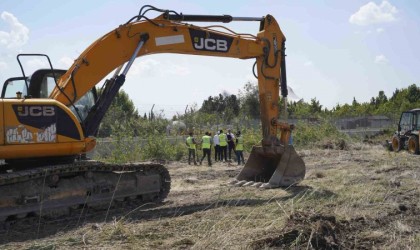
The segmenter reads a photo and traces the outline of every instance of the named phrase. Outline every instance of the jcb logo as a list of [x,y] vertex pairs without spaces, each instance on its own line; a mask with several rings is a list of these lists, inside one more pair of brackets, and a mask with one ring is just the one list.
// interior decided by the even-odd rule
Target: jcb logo
[[228,51],[228,46],[227,41],[223,40],[208,38],[203,38],[195,37],[194,40],[194,48],[198,50],[204,50],[202,49],[213,51],[219,51],[224,52]]
[[231,46],[234,37],[231,37],[220,34],[190,28],[189,31],[192,45],[195,50],[215,52],[220,52],[227,53]]
[[56,115],[55,114],[55,110],[53,106],[19,106],[18,109],[18,116],[25,117],[29,116],[33,117],[48,116],[48,117]]

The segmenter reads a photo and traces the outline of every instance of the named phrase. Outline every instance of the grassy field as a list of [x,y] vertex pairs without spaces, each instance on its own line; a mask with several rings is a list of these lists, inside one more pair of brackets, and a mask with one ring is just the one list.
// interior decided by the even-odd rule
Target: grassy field
[[100,210],[95,216],[87,218],[80,217],[76,220],[51,222],[41,226],[38,234],[34,234],[34,229],[14,225],[2,234],[0,248],[5,249],[221,249],[261,249],[268,248],[291,249],[420,249],[420,156],[412,156],[405,152],[397,153],[389,152],[379,145],[352,143],[343,150],[335,149],[303,149],[298,151],[305,161],[307,168],[306,179],[297,186],[284,189],[261,190],[253,187],[233,187],[226,184],[240,171],[242,167],[225,163],[215,163],[212,168],[205,166],[190,166],[184,162],[173,162],[166,164],[172,176],[172,190],[167,199],[161,204],[150,204],[134,209],[120,209],[112,213],[104,223],[106,213]]

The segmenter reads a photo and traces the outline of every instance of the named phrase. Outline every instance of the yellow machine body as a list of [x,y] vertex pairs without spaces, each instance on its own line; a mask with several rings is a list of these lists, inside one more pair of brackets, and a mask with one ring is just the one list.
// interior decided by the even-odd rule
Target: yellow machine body
[[15,159],[45,157],[67,156],[79,154],[85,149],[86,145],[85,139],[79,122],[69,108],[53,99],[3,99],[0,103],[0,113],[3,118],[0,122],[3,131],[0,135],[0,158],[5,159]]
[[155,18],[142,21],[129,21],[96,40],[75,60],[73,64],[57,81],[57,85],[47,99],[2,99],[0,111],[4,119],[0,119],[0,127],[3,131],[0,136],[0,158],[10,159],[63,156],[82,154],[93,148],[95,144],[92,134],[86,134],[79,121],[69,108],[99,83],[102,79],[115,70],[114,76],[118,76],[123,65],[130,65],[134,58],[157,53],[173,53],[206,56],[226,57],[242,59],[256,59],[262,129],[262,144],[254,148],[241,174],[237,177],[238,185],[258,181],[271,183],[267,187],[287,186],[298,182],[305,177],[305,165],[289,142],[291,127],[286,123],[279,123],[279,96],[281,79],[285,79],[284,52],[286,39],[274,17],[267,15],[262,19],[259,32],[255,35],[235,33],[223,27],[201,27],[178,21],[169,20],[164,14]]

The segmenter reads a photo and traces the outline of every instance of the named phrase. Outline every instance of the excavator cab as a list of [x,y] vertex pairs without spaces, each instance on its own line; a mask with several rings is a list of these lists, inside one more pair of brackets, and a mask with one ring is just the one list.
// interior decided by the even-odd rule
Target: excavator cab
[[[57,69],[42,69],[35,71],[30,77],[15,77],[7,79],[4,83],[2,89],[1,98],[5,99],[22,98],[48,98],[52,91],[56,85],[56,80],[64,74],[67,70]],[[97,93],[96,88],[92,88],[89,92],[82,96],[79,100],[69,107],[72,112],[74,113],[78,120],[82,122],[87,116],[90,110],[95,104],[97,100]]]

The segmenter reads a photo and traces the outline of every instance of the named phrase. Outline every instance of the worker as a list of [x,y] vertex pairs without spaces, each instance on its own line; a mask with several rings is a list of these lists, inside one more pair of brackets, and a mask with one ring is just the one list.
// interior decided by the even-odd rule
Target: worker
[[228,129],[228,131],[226,135],[228,144],[228,154],[229,162],[231,162],[231,156],[232,150],[235,154],[235,148],[234,150],[235,146],[235,137],[233,133],[232,134],[231,129]]
[[197,165],[196,158],[196,142],[194,137],[193,136],[193,132],[190,132],[189,135],[186,140],[186,144],[188,148],[188,164],[191,165],[191,158],[193,159],[194,163],[194,165]]
[[225,162],[226,161],[227,163],[227,137],[225,133],[223,133],[223,130],[220,130],[219,138],[220,148],[220,153],[221,161]]
[[243,138],[240,131],[239,130],[236,134],[236,144],[235,151],[237,160],[239,166],[241,163],[241,158],[242,160],[242,164],[245,164],[244,160],[243,151],[244,147],[244,143]]
[[203,155],[200,161],[200,165],[202,165],[203,158],[204,159],[207,155],[208,165],[210,167],[212,166],[211,159],[211,151],[212,139],[209,133],[210,132],[205,132],[205,134],[202,138],[202,147]]
[[220,132],[218,131],[217,131],[214,136],[213,139],[215,155],[215,162],[219,161],[220,159],[221,161],[220,152],[220,145],[219,136]]

